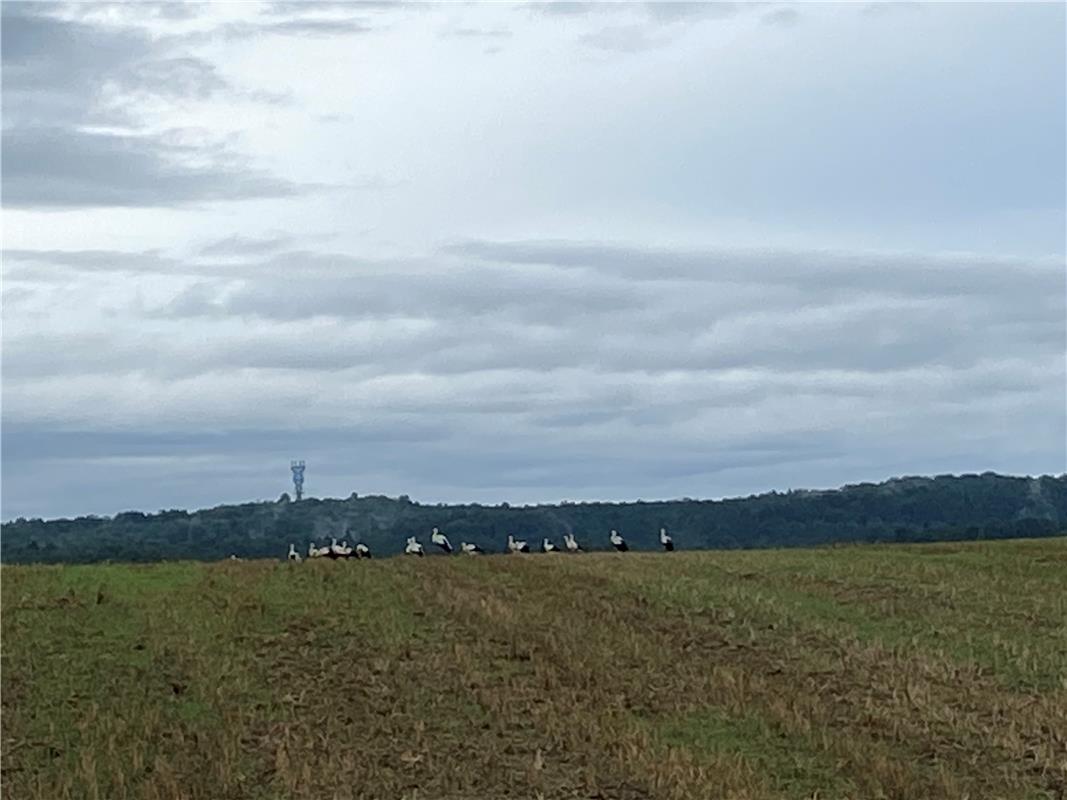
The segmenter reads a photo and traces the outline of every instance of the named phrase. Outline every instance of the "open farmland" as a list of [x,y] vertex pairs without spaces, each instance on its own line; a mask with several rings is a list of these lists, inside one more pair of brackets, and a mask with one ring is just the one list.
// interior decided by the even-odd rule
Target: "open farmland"
[[3,798],[601,798],[1062,798],[1067,796],[1067,539],[1037,541],[768,551],[401,558],[366,562],[246,563],[3,567]]

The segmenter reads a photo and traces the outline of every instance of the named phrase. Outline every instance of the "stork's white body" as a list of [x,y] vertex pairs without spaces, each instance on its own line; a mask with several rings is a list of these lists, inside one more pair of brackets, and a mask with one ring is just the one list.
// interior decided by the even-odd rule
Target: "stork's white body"
[[448,538],[435,527],[432,531],[431,536],[431,542],[446,553],[450,554],[454,551]]
[[522,553],[529,552],[529,548],[527,542],[521,540],[517,540],[511,535],[509,535],[507,545],[509,553]]
[[619,533],[615,530],[611,530],[609,538],[611,543],[617,552],[625,552],[629,550],[627,543]]

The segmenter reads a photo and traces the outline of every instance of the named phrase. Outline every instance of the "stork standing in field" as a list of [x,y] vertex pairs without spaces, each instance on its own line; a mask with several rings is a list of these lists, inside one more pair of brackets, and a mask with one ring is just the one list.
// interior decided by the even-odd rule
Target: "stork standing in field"
[[329,547],[317,548],[314,542],[310,542],[308,549],[308,558],[316,558],[326,556],[329,552]]
[[566,533],[568,534],[564,534],[564,541],[567,552],[572,553],[581,552],[581,548],[577,542],[573,534]]
[[438,528],[434,527],[431,534],[431,542],[449,555],[453,552],[453,548],[446,535],[440,532]]
[[543,538],[542,547],[542,553],[559,553],[559,548],[552,542],[547,538]]
[[332,560],[344,557],[343,551],[341,545],[340,546],[335,538],[331,538],[330,544],[326,549],[326,555]]
[[477,544],[465,542],[461,542],[461,553],[469,555],[476,555],[484,553],[482,550]]
[[360,542],[355,545],[354,552],[356,559],[370,559],[372,556],[370,549],[365,543]]
[[610,533],[610,542],[617,552],[625,552],[629,549],[627,544],[621,535],[619,535],[617,531],[613,529]]
[[301,559],[300,554],[296,551],[295,544],[289,544],[289,549],[287,557],[288,561],[300,563]]
[[661,528],[659,534],[660,542],[665,551],[669,552],[674,550],[674,544],[672,538],[665,528]]
[[520,540],[516,540],[510,533],[508,537],[507,547],[509,553],[529,553],[529,548],[527,542]]
[[412,537],[408,537],[406,546],[404,552],[408,555],[412,555],[421,557],[424,556],[424,548],[413,535]]

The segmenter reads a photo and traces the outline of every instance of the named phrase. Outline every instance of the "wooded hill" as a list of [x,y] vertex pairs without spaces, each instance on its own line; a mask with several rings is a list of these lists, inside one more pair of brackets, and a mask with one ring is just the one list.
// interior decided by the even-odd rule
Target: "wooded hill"
[[217,560],[234,554],[244,558],[283,558],[291,541],[304,553],[309,540],[328,544],[330,537],[368,543],[376,556],[400,553],[406,536],[417,535],[427,546],[431,527],[440,527],[457,547],[460,540],[475,542],[488,552],[500,552],[509,533],[537,544],[544,535],[559,542],[564,532],[574,532],[585,550],[608,549],[607,534],[613,527],[625,536],[633,549],[658,549],[658,528],[666,526],[680,549],[803,546],[836,542],[909,542],[943,540],[1050,536],[1067,532],[1067,475],[1030,478],[985,473],[977,475],[896,478],[877,484],[865,483],[824,491],[793,490],[715,501],[686,499],[669,501],[612,503],[599,502],[520,506],[420,504],[406,497],[350,496],[345,499],[306,498],[293,503],[287,495],[273,501],[221,506],[197,511],[169,510],[151,514],[129,511],[110,518],[93,516],[57,520],[21,519],[2,525],[0,560],[9,563],[43,562],[150,561],[165,559]]

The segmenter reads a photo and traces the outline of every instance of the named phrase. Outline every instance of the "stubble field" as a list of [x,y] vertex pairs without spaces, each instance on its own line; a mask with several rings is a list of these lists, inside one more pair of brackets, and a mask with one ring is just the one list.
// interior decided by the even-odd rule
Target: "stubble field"
[[2,797],[44,800],[71,798],[593,798],[628,800],[643,798],[1067,798],[1067,539],[1037,541],[765,551],[399,558],[372,561],[2,567]]

